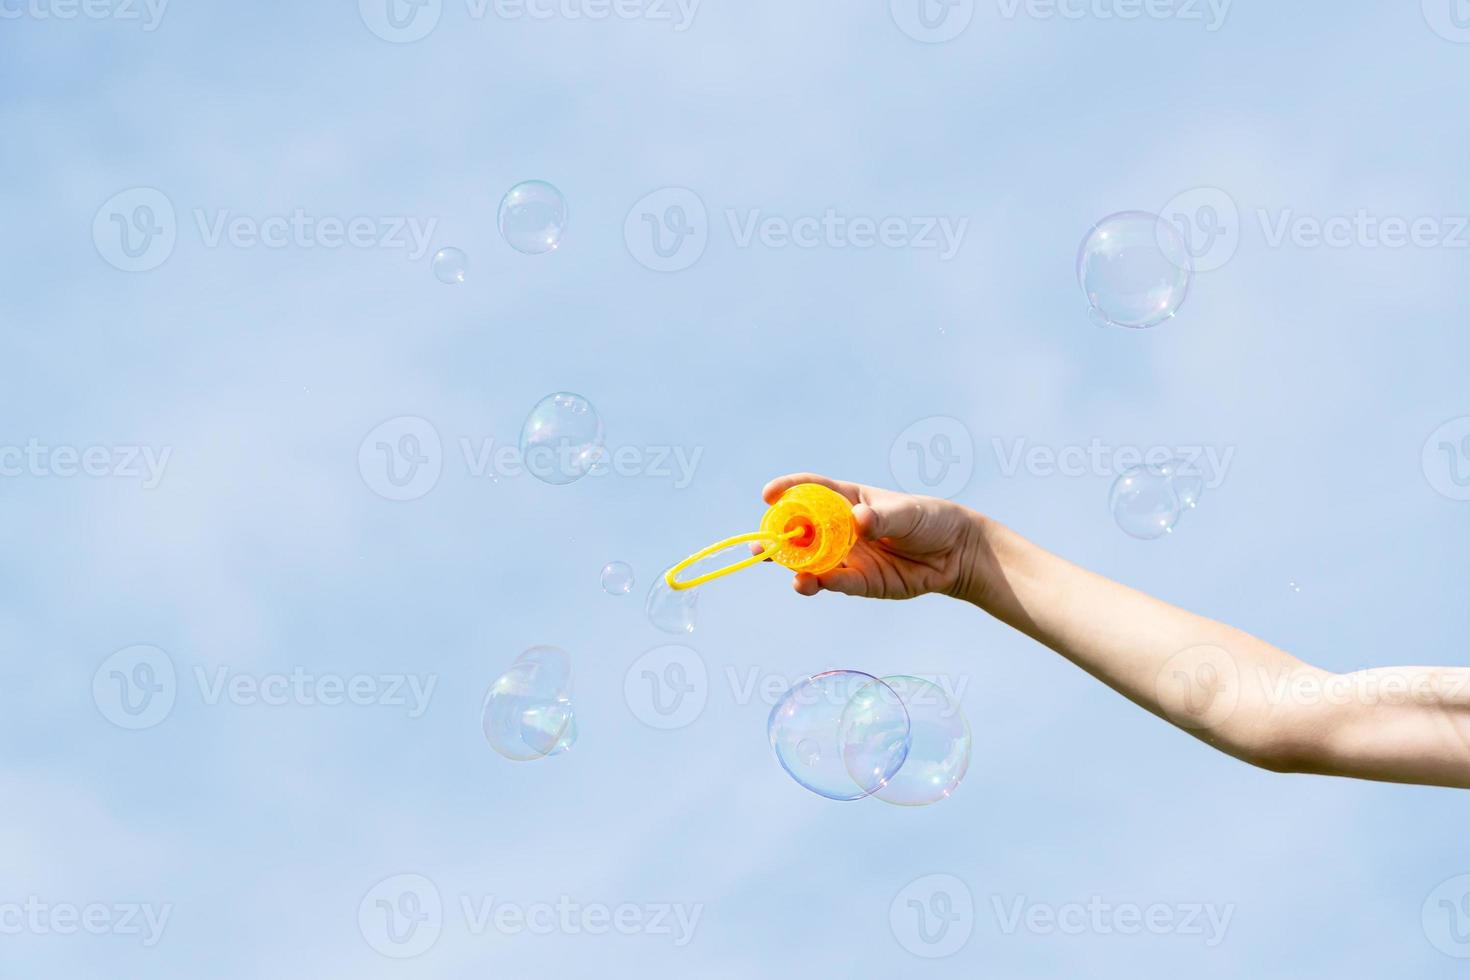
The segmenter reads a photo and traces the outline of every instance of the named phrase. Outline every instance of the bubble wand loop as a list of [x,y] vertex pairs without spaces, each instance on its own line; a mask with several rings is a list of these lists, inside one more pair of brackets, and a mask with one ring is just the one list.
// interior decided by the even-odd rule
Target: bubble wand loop
[[[772,560],[792,570],[818,574],[840,567],[858,538],[850,501],[828,487],[808,483],[789,488],[765,513],[759,531],[738,535],[709,546],[681,561],[665,573],[665,583],[675,592],[690,589],[767,560]],[[766,547],[763,552],[692,579],[680,581],[678,574],[698,562],[730,547],[747,542],[760,542]]]

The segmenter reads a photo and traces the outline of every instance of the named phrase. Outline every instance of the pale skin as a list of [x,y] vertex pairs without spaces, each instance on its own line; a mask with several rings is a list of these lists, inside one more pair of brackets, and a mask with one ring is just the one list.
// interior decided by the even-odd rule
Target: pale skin
[[853,504],[859,539],[843,566],[820,576],[797,573],[793,588],[806,597],[826,591],[868,598],[907,599],[934,592],[968,602],[1055,651],[1130,700],[1221,751],[1263,769],[1470,789],[1470,667],[1391,667],[1339,675],[1317,668],[1247,633],[1171,605],[1079,567],[1043,549],[996,522],[959,504],[802,473],[776,478],[763,489],[768,504],[791,486],[811,481],[843,494]]

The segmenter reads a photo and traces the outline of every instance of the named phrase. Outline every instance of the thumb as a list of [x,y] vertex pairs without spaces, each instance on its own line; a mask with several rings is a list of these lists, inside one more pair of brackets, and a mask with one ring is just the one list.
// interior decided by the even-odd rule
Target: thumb
[[913,533],[919,527],[923,514],[923,507],[919,500],[904,496],[896,496],[892,499],[880,501],[875,504],[861,503],[854,508],[854,519],[860,536],[868,541],[882,538],[902,538]]

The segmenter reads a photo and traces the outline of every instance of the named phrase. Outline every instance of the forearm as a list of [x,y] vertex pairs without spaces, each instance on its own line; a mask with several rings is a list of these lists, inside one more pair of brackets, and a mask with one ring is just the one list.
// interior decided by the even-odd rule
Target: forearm
[[1470,786],[1470,671],[1397,667],[1392,674],[1417,692],[1392,703],[1385,684],[1357,684],[1381,689],[1377,693],[1355,690],[1343,681],[1372,675],[1335,675],[1311,666],[1247,633],[1170,605],[1065,561],[1000,525],[978,515],[961,595],[1002,621],[1041,642],[1136,703],[1216,747],[1246,761],[1274,770],[1321,772],[1365,778]]

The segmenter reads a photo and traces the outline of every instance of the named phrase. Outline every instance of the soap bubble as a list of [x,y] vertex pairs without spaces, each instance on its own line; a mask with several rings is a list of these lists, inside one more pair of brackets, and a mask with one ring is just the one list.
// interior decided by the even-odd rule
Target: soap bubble
[[1145,540],[1157,539],[1171,532],[1185,509],[1195,507],[1203,490],[1203,479],[1194,470],[1177,459],[1158,465],[1145,464],[1128,469],[1113,484],[1110,494],[1110,508],[1117,523],[1128,535]]
[[1187,296],[1191,275],[1191,261],[1187,244],[1177,227],[1155,215],[1139,211],[1127,211],[1104,218],[1089,231],[1078,250],[1077,263],[1078,281],[1087,297],[1093,322],[1132,328],[1151,328],[1174,316]]
[[524,465],[532,475],[548,484],[565,485],[580,479],[603,459],[603,423],[591,402],[579,395],[567,392],[558,392],[541,399],[532,410],[523,424],[519,445]]
[[538,255],[558,248],[568,217],[567,204],[561,192],[551,184],[537,179],[517,184],[506,193],[499,206],[498,223],[501,234],[510,245],[522,253]]
[[625,562],[613,561],[603,566],[601,573],[601,584],[604,591],[610,595],[626,595],[632,590],[635,579],[632,567]]
[[491,686],[484,699],[482,711],[482,728],[486,738],[497,752],[513,761],[528,761],[567,751],[576,737],[571,701],[571,674],[570,659],[566,652],[551,646],[536,646],[527,650]]
[[890,676],[882,679],[897,695],[905,707],[910,722],[909,747],[901,768],[881,787],[872,794],[877,799],[899,806],[921,806],[935,803],[950,796],[966,775],[971,755],[971,733],[960,705],[933,683],[912,676]]
[[552,756],[561,754],[570,751],[578,738],[578,729],[574,714],[569,714],[566,729],[554,748],[547,755]]
[[812,676],[795,685],[774,707],[768,721],[768,737],[781,765],[799,784],[818,794],[834,800],[856,800],[880,790],[902,767],[909,745],[909,718],[901,700],[889,685],[866,673],[840,669]]
[[649,622],[658,629],[675,635],[692,633],[695,629],[697,608],[697,589],[674,590],[667,583],[665,574],[658,574],[646,597],[645,610]]
[[467,257],[461,249],[449,247],[437,251],[432,258],[432,267],[435,277],[441,282],[447,284],[462,284],[466,281],[467,263]]
[[1204,489],[1204,479],[1197,469],[1179,458],[1165,462],[1158,468],[1169,479],[1181,504],[1192,509],[1196,507]]
[[1113,484],[1110,495],[1110,508],[1117,523],[1128,534],[1136,538],[1147,540],[1159,538],[1171,532],[1180,517],[1183,505],[1179,499],[1167,475],[1156,466],[1140,465],[1125,471]]

